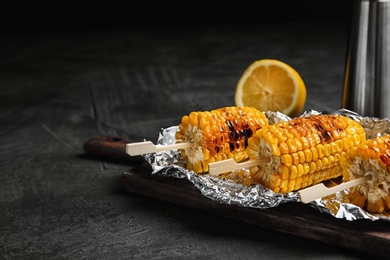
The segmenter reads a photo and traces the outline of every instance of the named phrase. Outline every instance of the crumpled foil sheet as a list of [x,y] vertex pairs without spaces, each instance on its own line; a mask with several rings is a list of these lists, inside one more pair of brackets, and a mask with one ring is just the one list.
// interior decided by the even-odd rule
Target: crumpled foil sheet
[[[295,202],[300,202],[299,195],[295,192],[290,192],[286,194],[282,194],[276,193],[259,184],[243,185],[231,179],[216,177],[209,174],[200,175],[190,171],[186,170],[184,161],[177,150],[169,150],[144,155],[144,157],[153,168],[152,174],[156,174],[171,177],[186,179],[193,183],[195,187],[199,189],[204,196],[217,202],[245,207],[260,208],[270,208],[275,207],[282,203]],[[340,219],[344,219],[351,221],[361,219],[369,219],[374,221],[379,219],[390,220],[390,215],[382,214],[372,214],[367,212],[361,208],[349,203],[343,203],[344,198],[349,191],[348,189],[312,202],[308,204],[322,213],[329,214]],[[369,117],[364,117],[352,111],[345,109],[341,109],[330,113],[332,114],[346,116],[357,121],[362,125],[366,132],[367,139],[390,133],[390,120],[386,118],[381,119]],[[167,145],[176,143],[175,134],[178,130],[178,126],[172,126],[172,127],[161,129],[156,144],[163,145]],[[279,112],[268,112],[264,112],[268,119],[270,124],[278,122],[291,120],[291,118]],[[304,112],[301,116],[307,116],[317,114],[322,114],[322,112],[312,110]],[[234,175],[234,171],[230,174]]]

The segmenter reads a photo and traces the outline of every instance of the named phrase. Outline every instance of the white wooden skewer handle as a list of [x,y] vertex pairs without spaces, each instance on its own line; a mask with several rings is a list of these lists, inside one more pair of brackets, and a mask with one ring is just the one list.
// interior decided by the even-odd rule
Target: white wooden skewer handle
[[132,156],[145,154],[163,151],[165,151],[177,149],[182,149],[186,148],[191,147],[192,143],[180,143],[168,145],[154,145],[152,142],[148,141],[144,141],[146,142],[130,143],[126,144],[126,153]]
[[370,179],[370,176],[364,176],[341,184],[333,187],[327,188],[324,184],[320,183],[316,185],[300,190],[297,192],[300,198],[301,202],[306,203],[308,203],[315,200],[316,199],[324,197],[338,192],[352,187],[360,184]]
[[236,162],[232,159],[228,159],[217,162],[210,163],[209,166],[209,174],[213,175],[217,175],[222,173],[231,172],[231,171],[250,167],[257,166],[269,161],[269,158],[261,158],[263,159],[251,160],[239,163]]

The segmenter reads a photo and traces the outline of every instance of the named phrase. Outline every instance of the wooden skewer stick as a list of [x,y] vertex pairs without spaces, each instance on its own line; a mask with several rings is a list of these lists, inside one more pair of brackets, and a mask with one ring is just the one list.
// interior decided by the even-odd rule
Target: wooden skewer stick
[[171,150],[178,149],[184,149],[192,146],[192,144],[190,143],[179,143],[168,145],[155,145],[150,141],[144,141],[146,142],[130,143],[126,144],[126,153],[132,156],[145,154],[158,152]]
[[263,164],[267,162],[269,162],[269,158],[264,158],[260,159],[254,160],[249,160],[244,162],[238,163],[236,162],[232,159],[228,159],[217,162],[209,163],[209,174],[214,175],[216,175],[228,172],[235,170],[251,167]]
[[322,183],[317,184],[313,186],[308,187],[297,192],[300,198],[301,202],[305,203],[305,204],[315,200],[315,199],[322,198],[327,196],[338,192],[358,185],[366,181],[371,179],[371,177],[369,176],[365,176],[346,182],[342,183],[336,186],[328,188]]

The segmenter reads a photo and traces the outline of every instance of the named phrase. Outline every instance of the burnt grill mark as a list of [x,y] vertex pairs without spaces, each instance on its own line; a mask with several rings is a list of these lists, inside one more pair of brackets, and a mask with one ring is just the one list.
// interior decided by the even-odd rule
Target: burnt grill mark
[[314,125],[318,131],[322,131],[321,132],[325,130],[323,128],[320,124],[316,123]]
[[331,133],[327,131],[323,131],[325,132],[322,132],[322,135],[326,142],[329,143],[333,142],[333,137]]
[[242,130],[244,138],[246,139],[252,136],[253,132],[252,129],[248,128],[246,129],[244,129]]
[[240,136],[240,132],[241,131],[238,130],[234,131],[234,139],[235,141],[239,140]]
[[230,131],[234,131],[234,126],[230,120],[227,120],[226,122],[228,126],[229,130]]
[[[236,119],[235,119],[231,121],[230,120],[226,120],[226,124],[228,127],[228,136],[229,140],[234,142],[235,141],[243,140],[245,143],[245,147],[249,146],[247,145],[247,139],[251,137],[253,135],[253,131],[250,127],[248,123],[243,123],[239,130],[238,127],[238,123]],[[234,144],[230,143],[229,146],[230,146],[230,150],[232,151],[236,148],[234,148]],[[223,140],[221,137],[221,141]]]
[[319,135],[323,142],[329,143],[333,142],[334,139],[332,133],[328,131],[324,129],[324,128],[321,124],[320,120],[316,120],[315,124],[314,122],[314,126],[320,133],[320,135]]

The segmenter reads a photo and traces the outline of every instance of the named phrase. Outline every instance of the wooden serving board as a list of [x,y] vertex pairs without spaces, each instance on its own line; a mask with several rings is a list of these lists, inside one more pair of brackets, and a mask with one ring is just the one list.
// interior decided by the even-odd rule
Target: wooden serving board
[[118,154],[125,154],[125,144],[132,141],[110,136],[93,138],[86,143],[84,147],[88,154],[111,159],[118,159],[136,166],[122,175],[122,185],[126,191],[183,206],[262,227],[269,229],[352,249],[383,257],[390,255],[390,222],[383,220],[374,221],[366,220],[349,221],[342,219],[338,219],[332,216],[318,211],[306,204],[298,203],[284,203],[274,208],[266,209],[249,208],[224,204],[212,200],[203,196],[199,190],[188,180],[161,176],[151,174],[152,168],[147,162],[139,158],[132,158],[124,156],[118,156]]

